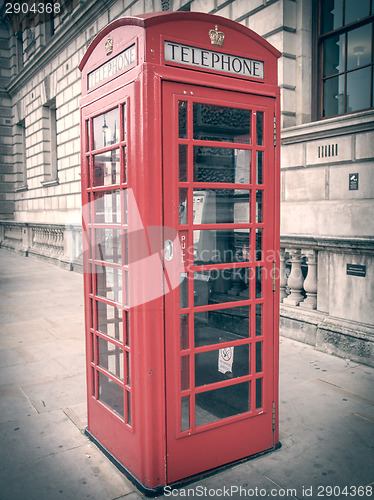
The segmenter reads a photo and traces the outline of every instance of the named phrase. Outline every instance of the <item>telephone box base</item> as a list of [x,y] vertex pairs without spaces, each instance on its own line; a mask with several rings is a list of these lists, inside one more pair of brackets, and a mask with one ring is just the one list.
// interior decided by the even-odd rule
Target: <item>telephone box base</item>
[[[85,434],[123,474],[146,496],[151,498],[159,496],[163,494],[164,489],[163,485],[151,488],[143,484],[97,440],[90,432],[86,427]],[[275,445],[275,446],[261,452],[255,454],[203,472],[176,482],[168,484],[172,489],[177,489],[197,481],[216,474],[226,469],[245,462],[265,455],[281,448],[282,446],[281,441]]]

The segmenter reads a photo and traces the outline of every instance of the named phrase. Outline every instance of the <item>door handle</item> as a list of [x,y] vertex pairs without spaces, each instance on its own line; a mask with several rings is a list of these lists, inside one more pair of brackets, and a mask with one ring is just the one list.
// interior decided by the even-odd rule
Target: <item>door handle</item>
[[173,258],[173,244],[172,240],[168,240],[170,239],[164,241],[164,257],[166,261],[171,261]]

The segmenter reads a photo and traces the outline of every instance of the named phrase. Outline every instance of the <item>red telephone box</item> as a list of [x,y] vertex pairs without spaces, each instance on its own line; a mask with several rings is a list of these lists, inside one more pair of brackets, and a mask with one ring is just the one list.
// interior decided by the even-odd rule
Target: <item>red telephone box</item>
[[277,83],[277,59],[280,53],[254,32],[235,22],[216,16],[187,11],[120,18],[109,25],[92,41],[81,63],[83,94],[81,100],[82,176],[88,407],[88,434],[148,493],[159,492],[159,487],[274,448],[278,446],[278,291],[275,271],[278,267],[279,223],[279,153],[276,144],[278,132],[279,90]]

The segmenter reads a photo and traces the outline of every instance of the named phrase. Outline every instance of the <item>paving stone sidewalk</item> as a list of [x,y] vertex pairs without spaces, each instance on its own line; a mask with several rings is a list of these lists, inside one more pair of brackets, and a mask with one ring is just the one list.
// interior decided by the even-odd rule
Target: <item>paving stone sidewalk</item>
[[[0,500],[7,500],[116,500],[131,500],[145,498],[83,434],[86,423],[86,399],[82,276],[50,264],[0,249]],[[331,498],[336,499],[373,498],[374,482],[374,369],[320,352],[305,344],[282,338],[280,372],[280,425],[282,448],[265,456],[234,466],[177,490],[165,490],[163,498],[294,498]]]

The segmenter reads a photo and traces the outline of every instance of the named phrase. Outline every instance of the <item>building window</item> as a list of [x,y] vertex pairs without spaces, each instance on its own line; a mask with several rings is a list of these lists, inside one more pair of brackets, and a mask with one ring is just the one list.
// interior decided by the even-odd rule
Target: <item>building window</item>
[[17,181],[16,190],[18,191],[27,189],[27,179],[26,156],[26,141],[25,124],[25,120],[23,119],[16,124],[16,128],[14,137],[15,145],[15,151],[16,155],[15,160],[15,170],[17,173]]
[[42,106],[43,114],[43,127],[44,135],[43,139],[44,149],[43,153],[44,157],[44,181],[42,181],[43,186],[48,186],[58,184],[57,154],[57,131],[56,106],[55,99],[52,99]]
[[373,40],[374,0],[318,0],[318,26],[319,96],[319,108],[318,113],[320,118],[333,116],[365,110],[373,108]]

